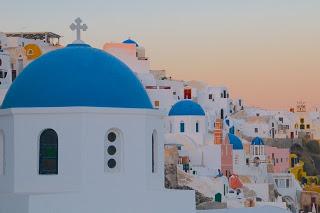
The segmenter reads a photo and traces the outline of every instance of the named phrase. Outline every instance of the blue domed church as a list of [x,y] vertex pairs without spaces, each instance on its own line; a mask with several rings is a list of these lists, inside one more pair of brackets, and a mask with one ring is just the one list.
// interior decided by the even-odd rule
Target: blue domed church
[[212,176],[216,175],[221,166],[221,151],[220,146],[213,144],[207,131],[208,123],[204,109],[197,103],[191,100],[182,100],[175,103],[171,108],[168,114],[167,121],[167,125],[170,129],[166,135],[166,142],[169,144],[175,144],[180,147],[178,152],[180,157],[188,160],[187,169],[185,167],[184,171],[202,176]]
[[90,47],[78,38],[76,42],[58,50],[45,54],[27,66],[11,86],[0,109],[0,154],[0,169],[0,213],[41,213],[45,212],[66,213],[110,212],[114,213],[139,212],[161,213],[166,212],[195,212],[194,195],[193,191],[169,191],[164,189],[163,140],[163,115],[157,110],[153,109],[147,94],[140,82],[130,68],[118,59],[103,51]]
[[206,134],[207,124],[205,114],[205,112],[201,106],[197,103],[191,100],[181,100],[174,104],[170,110],[168,114],[169,129],[169,133],[177,134],[186,135],[199,144],[204,144]]

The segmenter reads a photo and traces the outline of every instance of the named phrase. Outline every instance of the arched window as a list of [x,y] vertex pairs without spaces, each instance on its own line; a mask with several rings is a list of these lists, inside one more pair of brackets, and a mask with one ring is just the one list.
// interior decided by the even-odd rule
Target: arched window
[[255,155],[259,155],[258,152],[258,147],[256,146],[254,147],[255,151]]
[[158,150],[157,137],[157,133],[155,129],[152,134],[152,173],[156,173],[157,169],[158,155]]
[[181,133],[185,132],[185,124],[182,120],[180,123],[180,131]]
[[0,175],[4,175],[5,164],[4,160],[5,161],[4,143],[4,134],[2,130],[0,130]]
[[197,134],[199,131],[199,122],[197,120],[196,125],[196,127],[195,127]]
[[47,129],[42,132],[40,136],[39,151],[39,174],[47,175],[52,174],[58,174],[58,136],[54,129]]
[[173,129],[172,123],[170,121],[169,126],[169,132],[172,133]]
[[122,135],[119,130],[113,129],[112,129],[107,132],[105,139],[105,149],[104,151],[105,155],[104,160],[105,158],[105,172],[111,172],[120,171],[121,159],[121,151]]

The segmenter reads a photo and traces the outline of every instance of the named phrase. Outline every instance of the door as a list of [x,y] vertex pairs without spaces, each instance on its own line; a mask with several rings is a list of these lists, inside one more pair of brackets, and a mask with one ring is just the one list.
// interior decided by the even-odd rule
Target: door
[[217,193],[215,196],[215,202],[217,202],[221,203],[222,199],[222,197],[221,193]]
[[191,89],[184,89],[184,99],[191,99],[192,94],[191,93]]

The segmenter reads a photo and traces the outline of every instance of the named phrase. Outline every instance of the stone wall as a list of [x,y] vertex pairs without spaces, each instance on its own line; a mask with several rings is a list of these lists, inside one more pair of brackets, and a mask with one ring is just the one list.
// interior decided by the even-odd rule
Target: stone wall
[[177,166],[177,165],[179,157],[177,148],[174,146],[170,147],[166,147],[165,150],[165,187],[168,188],[177,188],[178,186]]

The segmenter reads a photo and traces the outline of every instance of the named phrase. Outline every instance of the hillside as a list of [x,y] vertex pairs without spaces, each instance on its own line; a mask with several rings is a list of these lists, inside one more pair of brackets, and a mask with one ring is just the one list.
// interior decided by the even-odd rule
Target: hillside
[[319,176],[320,178],[320,148],[319,141],[313,140],[303,140],[301,145],[299,144],[293,144],[290,149],[290,152],[298,155],[300,158],[305,164],[304,163],[304,168],[307,173],[307,175],[312,176]]

